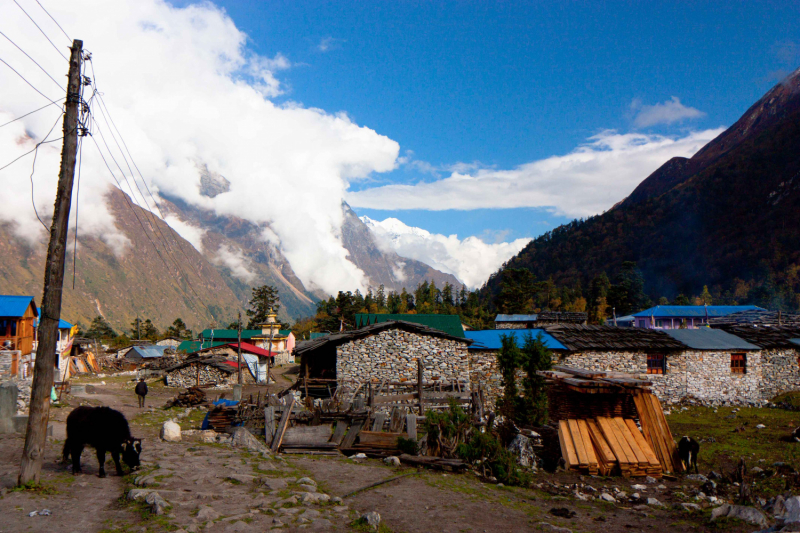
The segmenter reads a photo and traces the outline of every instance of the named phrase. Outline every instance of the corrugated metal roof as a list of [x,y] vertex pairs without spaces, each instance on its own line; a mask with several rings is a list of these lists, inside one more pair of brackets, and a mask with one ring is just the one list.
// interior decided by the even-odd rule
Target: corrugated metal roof
[[546,326],[544,329],[571,351],[596,350],[638,351],[643,350],[685,350],[685,345],[666,335],[660,330],[644,328],[606,326],[598,325],[582,325],[562,324],[560,325]]
[[496,329],[492,330],[485,330],[469,331],[465,332],[465,337],[474,341],[469,349],[488,350],[499,350],[502,346],[501,336],[505,335],[515,337],[518,345],[522,346],[527,335],[532,335],[535,339],[540,333],[542,336],[542,340],[547,348],[557,350],[566,350],[566,347],[551,335],[542,329]]
[[436,329],[455,337],[465,338],[460,316],[456,315],[432,314],[359,314],[355,314],[356,327],[359,328],[378,323],[382,323],[390,321],[400,321],[414,323]]
[[199,340],[188,340],[180,343],[175,351],[184,352],[188,354],[196,352],[202,349],[224,345],[229,343],[229,340],[213,341],[206,340],[201,343]]
[[495,318],[494,322],[519,322],[536,321],[538,316],[537,314],[498,314]]
[[675,329],[663,330],[667,335],[693,349],[702,350],[757,350],[761,348],[737,336],[721,330],[703,327],[696,329]]
[[30,305],[33,304],[34,316],[39,316],[38,310],[32,296],[0,295],[0,317],[22,317]]
[[310,332],[309,336],[311,341],[325,336],[329,334],[330,333],[324,332]]
[[[211,340],[212,338],[215,340],[238,340],[238,332],[234,329],[204,329],[199,336],[205,340]],[[263,334],[261,329],[254,330],[248,329],[244,329],[242,332],[242,339],[249,339],[255,336]]]
[[[62,319],[60,319],[59,322],[58,329],[71,329],[74,325]],[[34,319],[34,323],[33,324],[35,328],[38,328],[39,323],[39,319],[38,317]]]
[[164,351],[169,347],[167,346],[146,345],[148,346],[133,346],[125,355],[127,359],[138,357],[147,359],[150,358],[159,358],[164,356]]
[[726,316],[738,312],[750,310],[759,310],[764,309],[757,306],[710,305],[706,306],[699,305],[691,306],[667,305],[653,307],[643,311],[633,314],[634,317],[653,317],[657,318],[662,317],[706,317],[704,316],[715,317]]

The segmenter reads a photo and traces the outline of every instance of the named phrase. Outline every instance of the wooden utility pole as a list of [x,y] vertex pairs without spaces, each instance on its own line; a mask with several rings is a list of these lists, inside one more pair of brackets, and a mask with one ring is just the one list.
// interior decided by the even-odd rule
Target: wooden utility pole
[[35,362],[27,428],[18,481],[20,485],[39,482],[45,447],[50,404],[50,395],[54,380],[54,371],[64,276],[67,234],[78,142],[79,109],[81,100],[81,86],[82,40],[74,40],[71,48],[63,130],[63,140],[60,171],[45,269],[44,286],[40,315],[37,354]]
[[242,385],[243,380],[242,373],[242,364],[241,341],[241,334],[242,328],[241,315],[241,311],[239,311],[238,316],[237,330],[238,332],[238,345],[237,343],[238,351],[238,384]]

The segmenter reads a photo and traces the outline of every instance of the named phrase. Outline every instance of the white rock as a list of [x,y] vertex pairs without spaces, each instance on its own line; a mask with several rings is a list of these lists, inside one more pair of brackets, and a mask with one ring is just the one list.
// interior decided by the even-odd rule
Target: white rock
[[645,491],[649,488],[645,485],[641,484],[636,484],[631,486],[631,489],[639,491]]
[[298,484],[305,485],[311,485],[316,486],[317,484],[314,480],[309,477],[305,477],[298,479],[296,483]]
[[759,424],[755,426],[757,430],[758,429],[764,429],[767,427],[763,424]]
[[384,458],[383,462],[388,466],[390,466],[397,467],[401,465],[401,463],[398,457],[395,456],[392,456]]
[[605,492],[604,492],[600,494],[599,499],[600,499],[604,501],[612,503],[616,503],[617,500],[612,496],[609,494]]
[[646,503],[650,506],[660,507],[664,507],[664,504],[659,501],[658,499],[654,498],[647,498]]
[[160,435],[161,439],[167,442],[181,442],[181,429],[179,425],[170,419],[169,421],[164,422],[162,427]]
[[363,520],[371,529],[377,530],[379,525],[381,521],[381,517],[376,511],[368,512],[361,516],[361,520]]

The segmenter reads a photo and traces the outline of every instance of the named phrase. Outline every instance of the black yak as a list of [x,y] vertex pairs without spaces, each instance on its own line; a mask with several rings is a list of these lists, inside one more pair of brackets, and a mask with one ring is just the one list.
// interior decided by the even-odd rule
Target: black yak
[[65,462],[72,456],[72,473],[76,474],[81,472],[80,457],[85,446],[95,447],[99,464],[99,477],[106,477],[104,466],[106,453],[110,452],[116,467],[117,475],[122,476],[123,472],[120,462],[120,451],[123,461],[133,470],[140,466],[139,456],[141,449],[141,439],[135,439],[131,435],[128,423],[124,415],[120,412],[107,407],[94,407],[82,406],[73,410],[67,417],[67,438],[64,445],[63,454]]
[[683,463],[687,471],[691,471],[692,466],[693,464],[696,473],[698,473],[697,457],[699,453],[699,443],[691,437],[683,436],[678,443],[678,456]]

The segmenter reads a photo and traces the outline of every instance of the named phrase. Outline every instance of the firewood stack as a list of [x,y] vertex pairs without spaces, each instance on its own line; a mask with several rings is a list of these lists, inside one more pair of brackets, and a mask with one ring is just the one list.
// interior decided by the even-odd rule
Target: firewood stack
[[167,403],[166,407],[188,407],[205,404],[207,400],[205,392],[200,387],[190,387],[185,391],[180,393],[174,398]]

